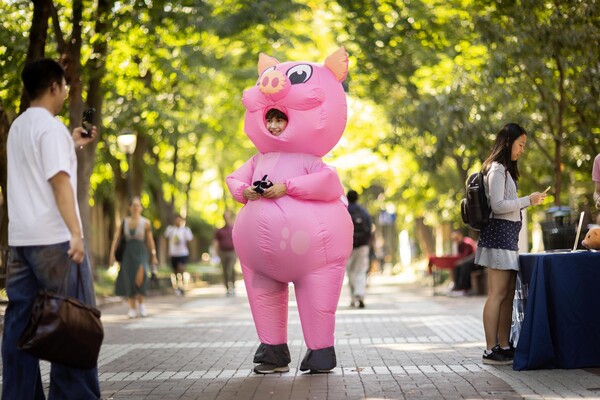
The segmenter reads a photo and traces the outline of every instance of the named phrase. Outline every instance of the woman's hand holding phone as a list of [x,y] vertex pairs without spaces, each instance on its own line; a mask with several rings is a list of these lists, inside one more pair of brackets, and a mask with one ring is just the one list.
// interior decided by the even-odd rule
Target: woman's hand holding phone
[[529,195],[531,205],[533,206],[535,205],[539,205],[543,203],[546,197],[546,194],[551,187],[546,188],[543,192],[535,192]]

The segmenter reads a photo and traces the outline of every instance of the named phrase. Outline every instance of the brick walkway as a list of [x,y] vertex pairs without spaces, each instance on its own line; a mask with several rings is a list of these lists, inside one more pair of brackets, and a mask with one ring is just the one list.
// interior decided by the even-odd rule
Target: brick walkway
[[[292,360],[290,373],[259,376],[251,372],[253,356],[258,343],[245,294],[239,289],[237,297],[226,297],[220,286],[195,289],[182,298],[171,295],[150,298],[147,302],[150,318],[131,320],[125,318],[126,304],[114,304],[103,308],[106,335],[99,361],[101,387],[104,399],[200,399],[204,400],[325,399],[521,399],[600,398],[600,373],[596,370],[554,370],[515,372],[509,367],[494,367],[481,365],[481,353],[484,345],[481,318],[484,297],[452,298],[431,295],[431,288],[397,283],[385,277],[371,279],[365,310],[351,308],[345,287],[337,315],[336,345],[338,367],[328,375],[308,375],[297,370],[305,351],[295,302],[290,301],[289,335]],[[42,363],[43,380],[47,383],[49,364]]]

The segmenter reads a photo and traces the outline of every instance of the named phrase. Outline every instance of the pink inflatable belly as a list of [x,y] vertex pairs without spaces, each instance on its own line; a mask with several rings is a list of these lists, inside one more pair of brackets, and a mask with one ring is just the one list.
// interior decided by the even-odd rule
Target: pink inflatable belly
[[341,201],[331,202],[314,202],[298,200],[288,197],[274,200],[263,199],[246,204],[237,218],[233,233],[234,242],[240,261],[244,264],[252,265],[255,271],[266,274],[281,282],[291,282],[298,276],[306,274],[307,270],[316,269],[338,263],[347,258],[349,250],[348,235],[338,233],[352,231],[352,222],[346,209]]

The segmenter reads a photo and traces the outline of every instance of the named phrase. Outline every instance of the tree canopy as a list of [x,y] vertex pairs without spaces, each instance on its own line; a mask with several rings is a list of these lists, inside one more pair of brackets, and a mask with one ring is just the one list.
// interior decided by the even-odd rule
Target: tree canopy
[[[430,226],[459,220],[459,204],[468,172],[478,168],[490,150],[496,133],[506,122],[518,122],[528,130],[528,150],[520,162],[522,177],[519,188],[523,195],[551,186],[555,202],[590,211],[592,187],[590,174],[593,157],[600,152],[600,2],[593,0],[516,0],[512,1],[440,0],[331,0],[324,2],[312,0],[139,1],[90,0],[13,0],[0,4],[0,139],[4,144],[10,123],[25,106],[19,76],[26,61],[45,55],[63,61],[72,80],[68,108],[60,117],[72,127],[79,125],[82,110],[90,105],[98,110],[99,140],[80,157],[80,205],[85,226],[92,231],[91,209],[100,208],[111,217],[110,230],[126,209],[129,178],[133,194],[140,194],[159,232],[175,211],[183,211],[208,238],[211,225],[218,224],[223,209],[238,207],[228,194],[224,178],[256,151],[243,132],[242,91],[255,83],[258,54],[263,52],[282,60],[323,61],[336,47],[345,46],[350,54],[350,73],[347,82],[349,105],[347,133],[324,161],[337,167],[345,186],[364,193],[363,201],[373,214],[385,209],[395,211],[401,228],[413,228],[416,220]],[[129,131],[137,134],[138,144],[130,159],[118,149],[117,135]],[[0,148],[1,193],[6,192],[6,146]],[[6,244],[6,217],[0,235]]]

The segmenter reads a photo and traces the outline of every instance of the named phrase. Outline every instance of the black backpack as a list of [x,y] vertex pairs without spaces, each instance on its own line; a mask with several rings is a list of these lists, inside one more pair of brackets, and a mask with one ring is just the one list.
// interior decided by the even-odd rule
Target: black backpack
[[353,240],[353,246],[354,248],[368,244],[370,240],[371,234],[371,227],[369,221],[369,219],[365,216],[365,212],[358,206],[354,206],[348,209],[351,216],[354,227]]
[[485,191],[484,180],[484,175],[480,172],[470,174],[466,182],[466,197],[461,200],[461,216],[464,223],[470,226],[474,230],[479,231],[489,223],[490,215],[490,209]]

